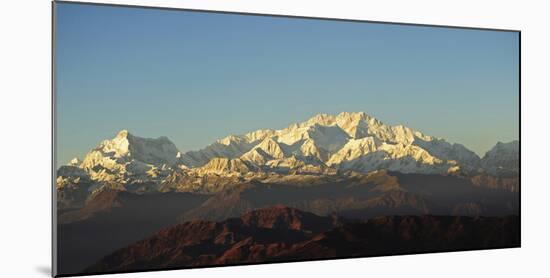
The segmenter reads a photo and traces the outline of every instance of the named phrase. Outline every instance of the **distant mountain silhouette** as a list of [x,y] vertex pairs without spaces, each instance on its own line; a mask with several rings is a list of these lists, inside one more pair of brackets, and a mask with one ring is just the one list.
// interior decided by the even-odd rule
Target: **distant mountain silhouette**
[[[519,210],[519,197],[517,193],[480,186],[463,177],[434,175],[389,173],[383,171],[366,177],[344,179],[337,181],[328,181],[312,186],[300,186],[259,182],[243,183],[213,195],[198,207],[189,210],[181,216],[182,221],[197,219],[218,221],[231,217],[236,217],[247,211],[280,204],[321,215],[336,214],[350,218],[366,218],[387,215],[421,215],[425,214],[446,215],[472,215],[499,216],[513,214],[517,214]],[[473,211],[460,210],[463,206],[473,204],[480,209]]]

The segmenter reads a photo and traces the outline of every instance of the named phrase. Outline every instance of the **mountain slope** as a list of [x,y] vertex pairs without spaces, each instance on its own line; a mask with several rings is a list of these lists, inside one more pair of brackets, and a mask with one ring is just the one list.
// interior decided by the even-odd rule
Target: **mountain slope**
[[154,176],[154,170],[161,169],[172,166],[177,162],[180,155],[178,150],[174,144],[166,137],[160,137],[156,139],[143,138],[132,135],[127,130],[122,130],[112,140],[105,140],[87,154],[79,167],[90,173],[92,179],[100,181],[124,181],[125,176]]
[[[327,165],[336,169],[366,172],[384,169],[395,171],[446,174],[450,172],[474,172],[479,168],[480,158],[462,145],[448,143],[443,139],[435,138],[401,125],[390,126],[362,112],[358,113],[343,112],[337,115],[319,114],[301,123],[292,124],[282,130],[258,130],[242,135],[232,135],[218,141],[202,150],[185,153],[181,159],[194,167],[204,165],[214,158],[219,157],[233,159],[239,157],[253,165],[258,169],[262,169],[268,164],[278,164],[270,161],[288,158],[293,156],[306,164]],[[277,170],[272,166],[267,168]]]
[[494,176],[513,176],[519,174],[519,141],[515,140],[507,143],[498,142],[492,149],[487,152],[481,161],[482,167],[490,174]]
[[343,112],[337,115],[319,114],[303,122],[292,124],[280,130],[264,129],[254,131],[241,135],[230,135],[215,142],[201,150],[181,154],[173,143],[165,137],[154,139],[138,137],[123,129],[113,139],[105,140],[87,154],[81,163],[77,158],[59,169],[57,180],[59,207],[65,209],[81,207],[89,194],[100,188],[105,187],[134,192],[178,191],[187,192],[214,193],[223,191],[229,186],[270,179],[278,175],[290,175],[345,176],[351,172],[369,173],[380,170],[414,174],[470,176],[473,182],[483,187],[487,183],[491,183],[491,187],[515,191],[519,189],[513,179],[519,174],[519,142],[499,143],[481,159],[463,145],[450,143],[440,138],[435,138],[401,125],[392,126],[362,112],[356,113]]
[[[500,216],[519,213],[519,197],[517,193],[480,186],[463,177],[419,174],[386,173],[384,170],[366,175],[358,174],[341,177],[307,179],[305,183],[300,183],[299,177],[305,180],[305,176],[291,175],[284,179],[271,178],[258,181],[245,182],[231,186],[213,195],[199,206],[181,215],[181,220],[186,221],[198,219],[218,221],[237,216],[251,210],[278,205],[282,205],[321,215],[335,214],[353,218],[366,218],[384,215],[419,215],[428,214],[447,215]],[[476,207],[476,210],[463,210],[467,207]],[[294,176],[296,180],[289,179]]]
[[58,214],[57,234],[59,273],[77,273],[89,265],[100,259],[104,256],[135,241],[145,238],[160,229],[178,223],[177,219],[179,215],[200,205],[209,196],[186,193],[163,193],[137,194],[124,191],[103,189],[94,193],[88,200],[83,208]]
[[[221,222],[199,221],[186,222],[160,231],[151,237],[128,246],[113,253],[86,269],[87,273],[99,273],[107,271],[146,270],[165,268],[219,265],[303,260],[382,255],[405,254],[420,252],[449,251],[519,246],[519,217],[487,218],[453,217],[447,216],[388,216],[361,222],[348,222],[336,221],[329,217],[321,217],[282,207],[264,209]],[[272,224],[275,218],[277,225]]]
[[180,163],[180,153],[174,144],[166,137],[160,137],[155,139],[138,137],[133,135],[126,130],[121,130],[114,138],[103,141],[87,153],[82,161],[76,158],[70,161],[68,165],[61,166],[57,172],[58,204],[61,209],[82,207],[85,201],[95,190],[105,187],[136,192],[156,191],[160,183],[176,168],[187,168]]

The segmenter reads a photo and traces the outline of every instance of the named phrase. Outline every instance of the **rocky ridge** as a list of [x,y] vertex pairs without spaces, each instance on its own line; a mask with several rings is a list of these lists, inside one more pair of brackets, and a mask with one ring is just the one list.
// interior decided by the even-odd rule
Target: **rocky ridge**
[[63,207],[81,206],[86,200],[88,194],[102,187],[139,192],[160,191],[217,192],[229,186],[251,181],[286,179],[309,179],[313,176],[345,175],[350,172],[365,174],[379,170],[386,170],[395,172],[444,175],[489,176],[513,176],[519,173],[519,142],[499,143],[482,158],[462,145],[449,143],[443,139],[430,136],[401,125],[390,126],[362,112],[358,113],[343,112],[337,115],[319,114],[301,123],[292,124],[281,130],[263,129],[250,132],[243,135],[231,135],[221,139],[201,150],[182,153],[166,136],[154,139],[138,137],[125,130],[120,131],[113,139],[103,141],[86,155],[82,161],[76,158],[57,170],[58,198]]

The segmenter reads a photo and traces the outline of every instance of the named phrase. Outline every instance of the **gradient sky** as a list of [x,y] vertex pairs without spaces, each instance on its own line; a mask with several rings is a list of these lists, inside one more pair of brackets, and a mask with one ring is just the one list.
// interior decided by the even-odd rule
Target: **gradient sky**
[[518,139],[519,122],[518,33],[490,31],[256,16],[58,3],[56,7],[56,71],[58,162],[65,163],[72,157],[82,157],[102,140],[113,137],[121,128],[141,137],[167,136],[183,151],[199,149],[228,134],[240,134],[260,128],[283,128],[294,122],[300,122],[318,113],[338,113],[344,111],[363,111],[388,124],[402,124],[425,133],[463,144],[479,154],[483,154],[497,142]]

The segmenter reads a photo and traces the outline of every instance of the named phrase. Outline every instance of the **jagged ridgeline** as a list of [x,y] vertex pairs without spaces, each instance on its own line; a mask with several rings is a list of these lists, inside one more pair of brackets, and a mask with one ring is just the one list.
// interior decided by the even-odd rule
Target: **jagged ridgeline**
[[86,155],[83,162],[76,158],[58,170],[57,186],[61,193],[59,199],[61,208],[83,205],[86,195],[98,189],[107,188],[136,192],[173,191],[211,193],[220,191],[228,186],[247,181],[272,181],[283,180],[303,185],[316,182],[314,177],[343,176],[353,174],[366,174],[379,170],[403,173],[478,176],[476,181],[484,180],[494,187],[505,186],[514,191],[518,188],[510,184],[509,179],[517,176],[519,161],[519,142],[499,143],[482,158],[462,145],[449,143],[443,139],[429,136],[401,125],[390,126],[364,113],[343,113],[336,115],[319,114],[304,122],[293,124],[282,130],[263,129],[240,135],[229,135],[200,150],[183,153],[166,137],[151,139],[138,137],[125,130],[120,131],[113,139],[103,141]]
[[[268,261],[262,252],[273,251],[272,260],[324,258],[351,255],[369,255],[477,248],[512,246],[519,244],[517,228],[510,234],[501,234],[503,227],[519,227],[519,142],[498,143],[481,158],[464,146],[433,137],[400,125],[391,127],[364,113],[344,113],[336,115],[319,114],[304,122],[293,124],[282,130],[263,129],[240,135],[229,135],[199,150],[182,153],[166,136],[155,139],[140,138],[123,129],[112,139],[103,141],[81,160],[75,158],[57,170],[58,237],[60,272],[68,274],[89,271],[110,271],[128,269],[153,269],[165,266],[185,266]],[[436,234],[410,235],[414,239],[429,240],[432,248],[422,249],[423,245],[401,237],[400,233],[388,236],[390,241],[371,247],[369,237],[383,235],[385,230],[398,224],[394,221],[405,222],[404,232],[434,230]],[[141,258],[126,255],[144,251],[144,242],[136,242],[153,235],[156,251],[147,255],[147,263],[139,267]],[[161,254],[181,254],[185,255],[158,264]],[[289,224],[283,232],[263,226],[265,221],[270,225]],[[163,246],[164,238],[173,243],[172,236],[181,237],[178,246]],[[251,252],[249,257],[239,257],[241,248],[252,248],[259,253]],[[357,235],[356,241],[347,242],[340,237],[345,234]],[[204,243],[207,249],[204,254],[192,248]],[[209,233],[205,238],[186,238],[200,235],[195,229]],[[218,232],[226,227],[233,232],[222,237]],[[320,229],[302,228],[310,222]],[[289,243],[281,239],[280,235],[293,237]],[[457,225],[465,225],[469,230],[456,230]],[[349,221],[369,221],[380,219],[356,225]],[[475,241],[468,241],[471,236],[481,234]],[[255,213],[263,216],[255,220],[250,220]],[[250,233],[256,233],[256,238],[246,239]],[[276,215],[279,224],[270,223]],[[326,250],[320,253],[308,246]],[[455,237],[446,243],[446,235]],[[273,242],[265,245],[266,236]],[[333,242],[340,242],[338,246],[329,245]]]

